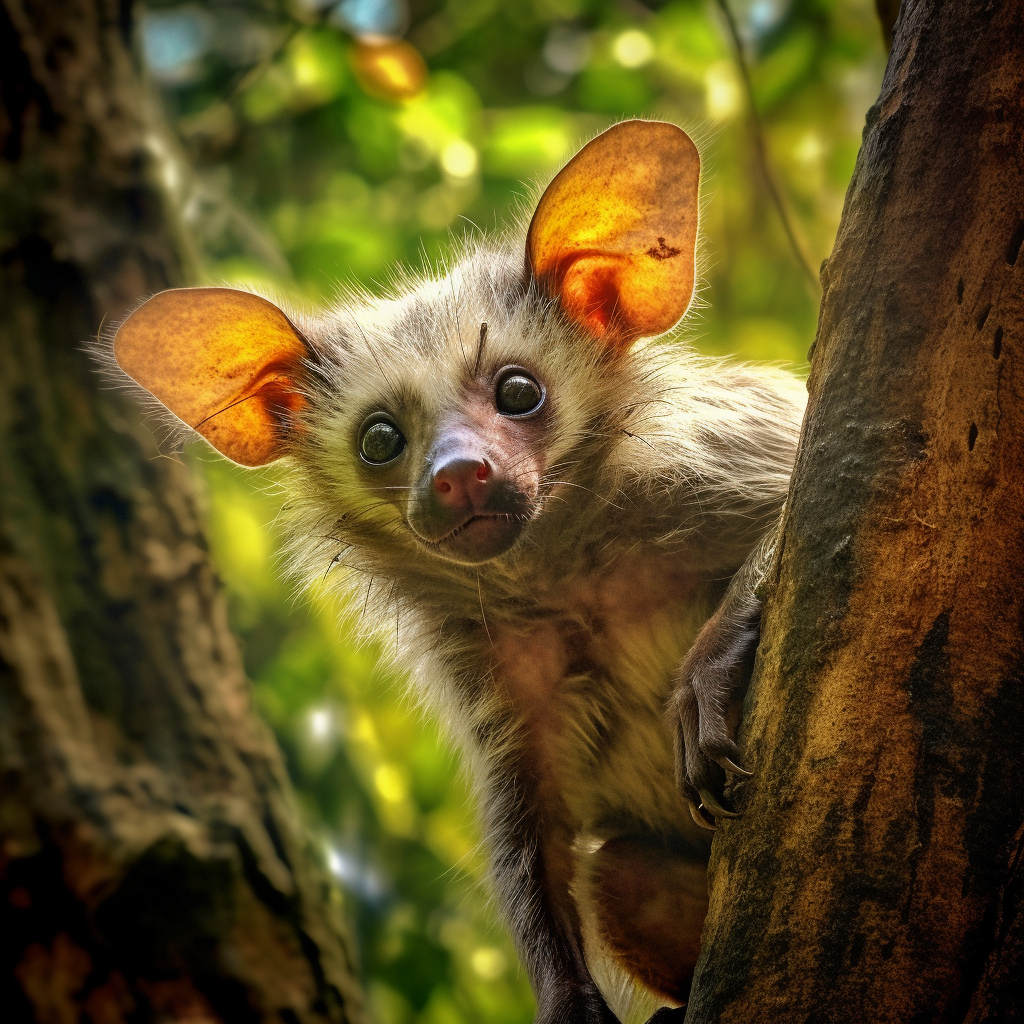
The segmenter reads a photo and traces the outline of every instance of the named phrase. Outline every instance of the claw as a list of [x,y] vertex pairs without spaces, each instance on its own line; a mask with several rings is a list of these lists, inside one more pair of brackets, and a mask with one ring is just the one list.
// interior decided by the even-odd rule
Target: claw
[[707,788],[699,788],[698,791],[702,801],[702,806],[712,813],[715,817],[732,818],[738,818],[741,816],[736,812],[725,809]]
[[754,773],[740,766],[733,761],[726,755],[718,755],[713,758],[725,771],[733,775],[745,778],[752,778]]
[[716,826],[714,822],[709,820],[704,817],[697,805],[688,800],[687,805],[694,821],[699,827],[711,831],[716,831]]

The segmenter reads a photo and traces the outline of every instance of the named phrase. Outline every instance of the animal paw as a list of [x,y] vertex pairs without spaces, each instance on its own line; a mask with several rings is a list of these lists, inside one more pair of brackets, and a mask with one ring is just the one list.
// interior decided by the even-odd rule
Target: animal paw
[[670,704],[670,712],[676,736],[676,770],[678,782],[696,823],[704,828],[715,829],[715,819],[739,817],[723,793],[727,776],[750,777],[752,773],[745,768],[735,738],[735,726],[746,681],[744,672],[756,648],[759,636],[759,605],[747,600],[740,609],[725,603],[704,626],[678,671]]

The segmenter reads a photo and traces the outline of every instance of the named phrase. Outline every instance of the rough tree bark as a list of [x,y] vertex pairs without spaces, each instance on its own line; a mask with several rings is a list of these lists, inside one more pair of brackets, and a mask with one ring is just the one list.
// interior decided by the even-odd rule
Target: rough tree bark
[[160,133],[132,52],[131,0],[4,0],[0,5],[0,710],[0,1015],[5,1021],[70,1022],[353,1022],[363,1019],[349,948],[326,887],[308,860],[281,758],[267,729],[256,718],[205,545],[189,475],[181,465],[157,457],[152,439],[114,394],[103,392],[82,346],[104,317],[118,317],[147,293],[182,281],[182,255],[160,188]]
[[711,904],[687,1022],[1011,1022],[1024,1016],[1024,931],[1021,853],[1024,846],[1024,636],[1024,7],[1019,0],[904,0],[880,97],[871,111],[833,255],[823,273],[824,295],[809,385],[810,401],[741,741],[756,777],[735,788],[743,818],[723,825],[715,839],[711,868]]

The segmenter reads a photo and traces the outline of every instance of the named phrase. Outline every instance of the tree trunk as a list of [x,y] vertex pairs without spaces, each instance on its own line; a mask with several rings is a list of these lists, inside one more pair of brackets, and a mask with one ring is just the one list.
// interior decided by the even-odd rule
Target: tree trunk
[[833,254],[823,274],[824,295],[809,385],[810,402],[743,729],[745,758],[757,774],[734,791],[744,817],[721,826],[712,851],[710,909],[687,1022],[1011,1022],[1024,1016],[1024,896],[1020,863],[1024,834],[1024,637],[1024,251],[1024,6],[1017,0],[905,0],[880,98],[872,110]]
[[279,751],[255,715],[204,540],[189,473],[173,460],[160,458],[135,409],[105,391],[82,346],[104,318],[117,318],[149,292],[183,281],[182,246],[163,189],[174,184],[175,166],[157,158],[169,150],[132,53],[132,5],[126,0],[4,0],[0,5],[0,208],[4,220],[0,237],[0,1009],[4,1021],[111,1024],[165,1020],[201,1022],[354,1022],[363,1019],[350,950],[327,887],[310,863]]

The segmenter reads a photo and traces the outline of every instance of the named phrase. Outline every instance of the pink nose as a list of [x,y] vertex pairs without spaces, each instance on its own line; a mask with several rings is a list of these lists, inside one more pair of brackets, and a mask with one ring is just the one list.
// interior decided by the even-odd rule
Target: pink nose
[[476,459],[454,458],[445,462],[435,470],[433,477],[433,486],[442,505],[455,508],[469,506],[474,508],[483,497],[491,471],[487,463]]

